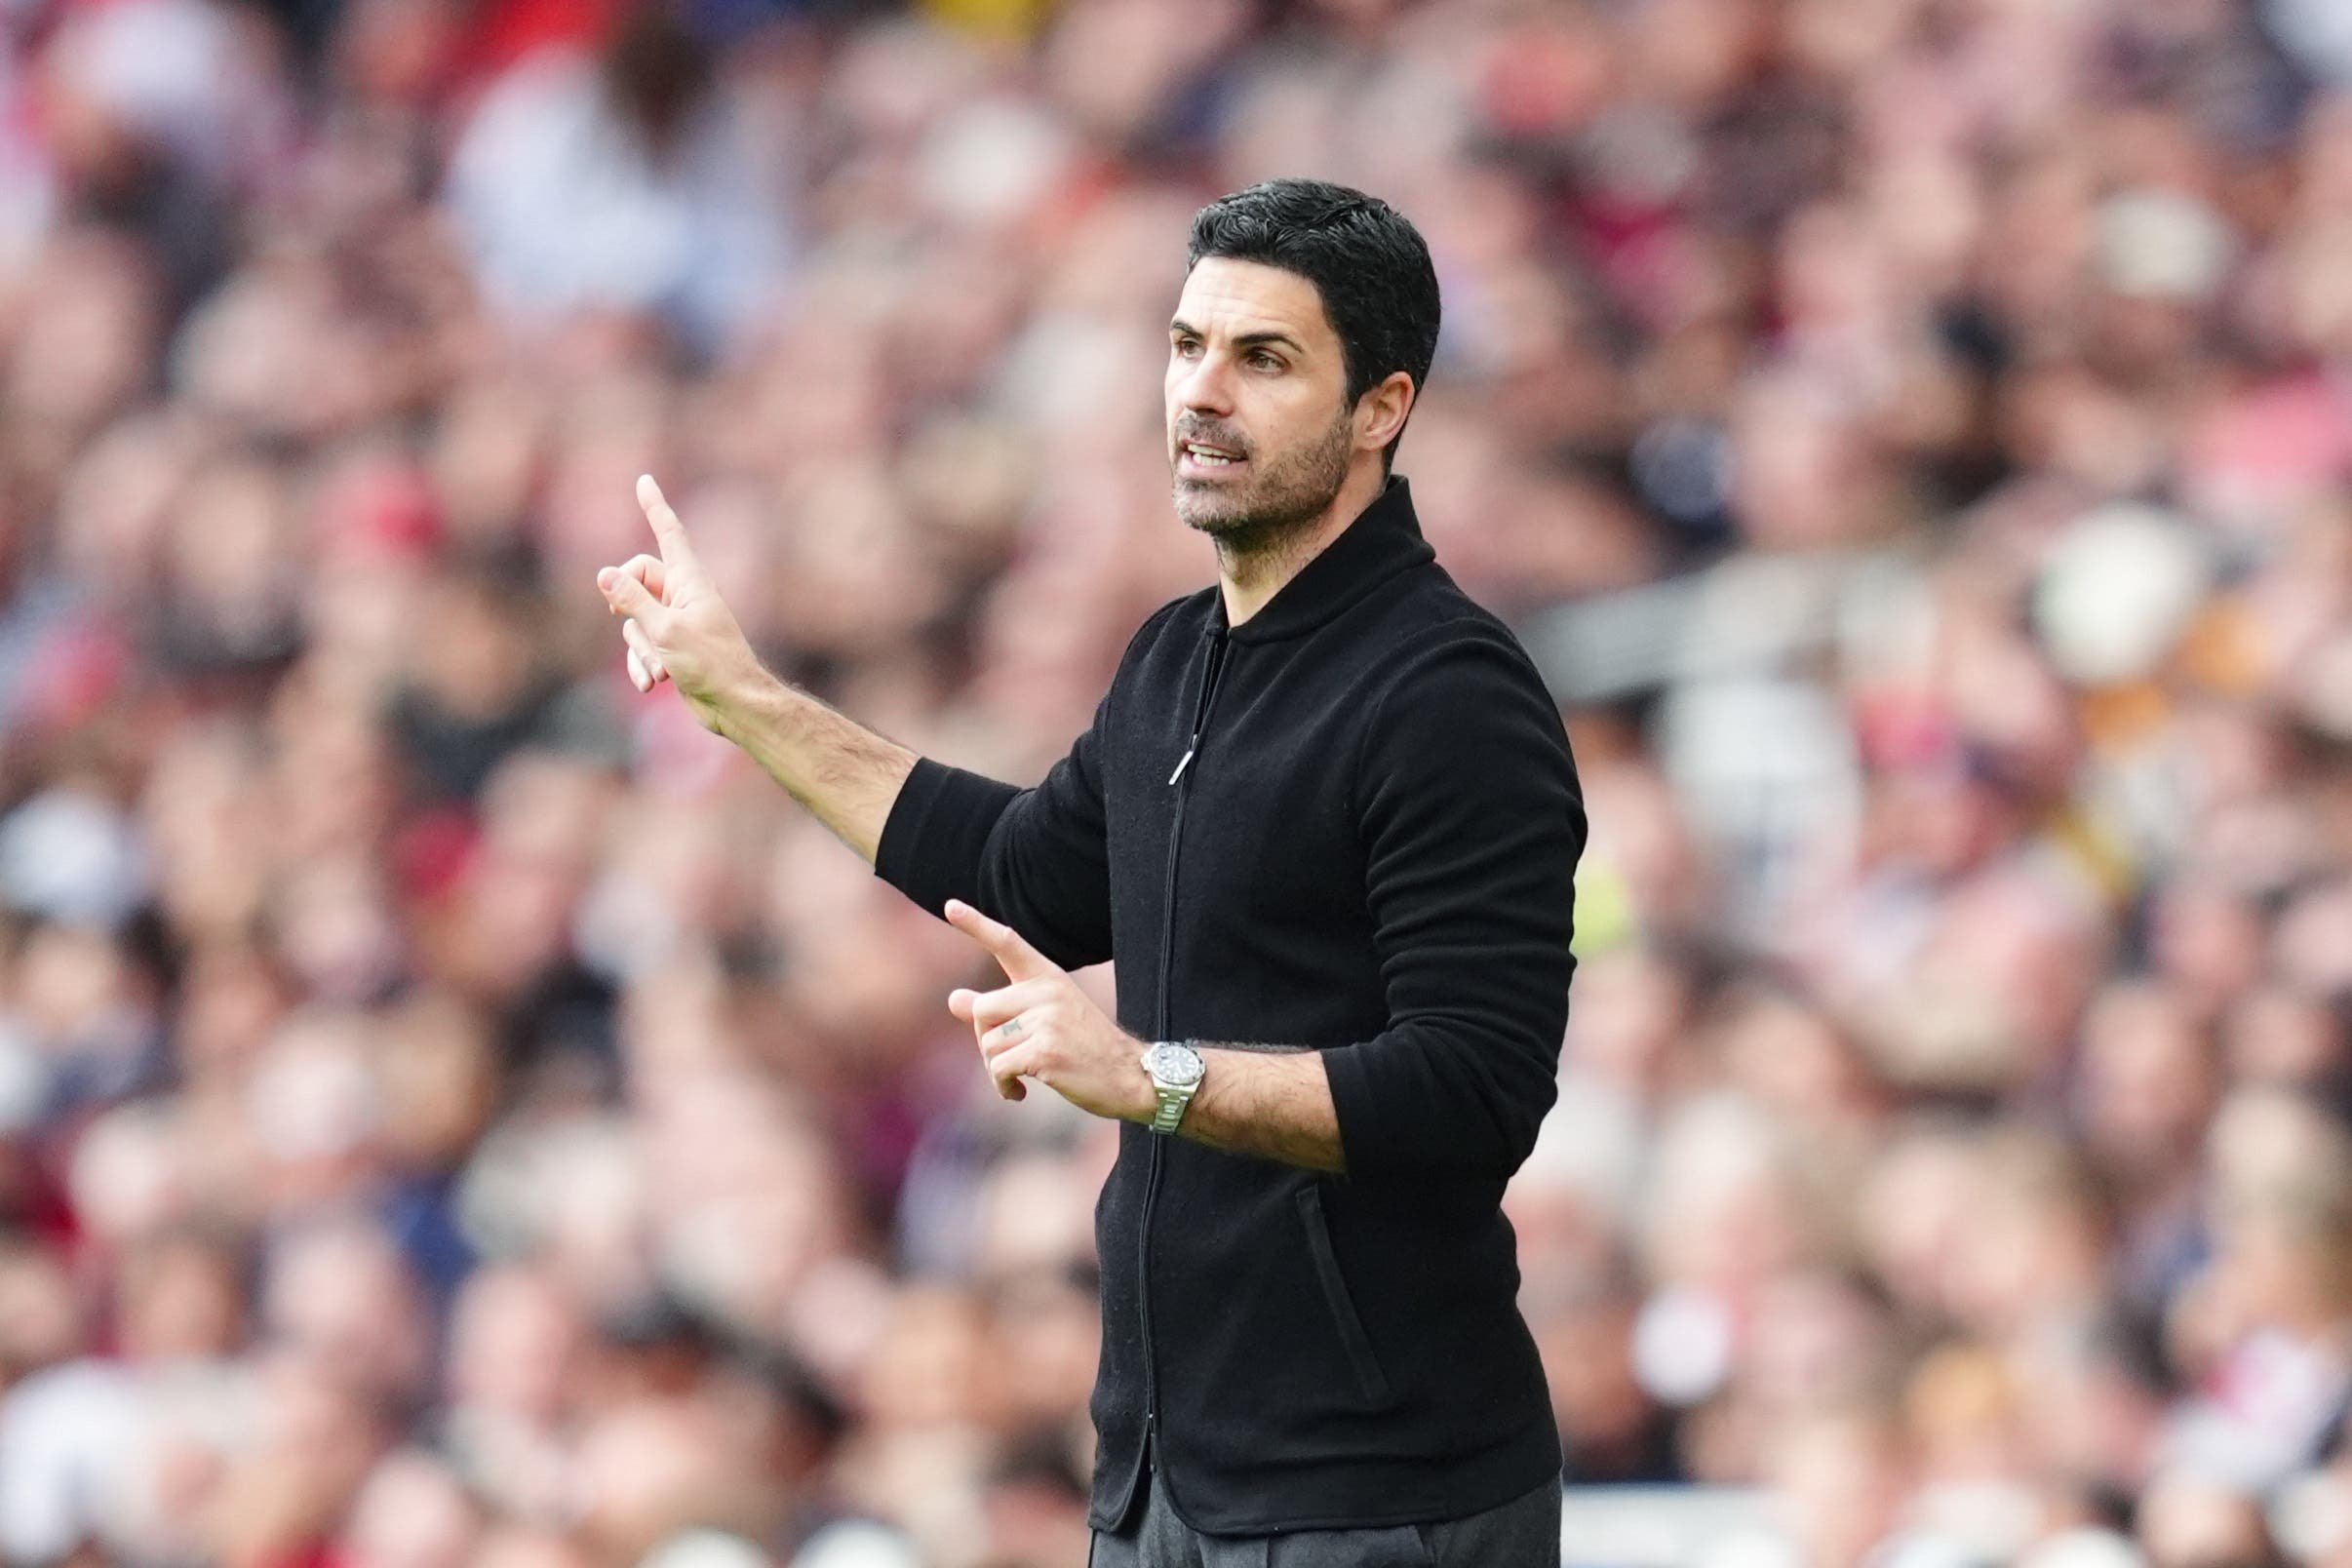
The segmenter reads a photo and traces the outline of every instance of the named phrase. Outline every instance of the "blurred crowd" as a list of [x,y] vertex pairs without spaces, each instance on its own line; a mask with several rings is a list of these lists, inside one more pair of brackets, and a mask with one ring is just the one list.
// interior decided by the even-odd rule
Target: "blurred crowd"
[[1757,1488],[1768,1509],[1712,1568],[2229,1568],[2352,1560],[2352,7],[2325,0],[7,0],[0,52],[0,1559],[89,1568],[1076,1568],[1096,1338],[1089,1213],[1113,1134],[1051,1099],[996,1100],[945,994],[990,972],[964,939],[905,904],[663,691],[635,693],[593,572],[647,546],[632,480],[656,473],[770,664],[895,738],[960,765],[1034,780],[1083,725],[1131,629],[1214,566],[1169,513],[1157,387],[1188,216],[1206,198],[1274,173],[1333,176],[1392,200],[1431,240],[1448,319],[1399,460],[1442,562],[1524,633],[1563,697],[1593,820],[1559,1108],[1509,1198],[1573,1481]]

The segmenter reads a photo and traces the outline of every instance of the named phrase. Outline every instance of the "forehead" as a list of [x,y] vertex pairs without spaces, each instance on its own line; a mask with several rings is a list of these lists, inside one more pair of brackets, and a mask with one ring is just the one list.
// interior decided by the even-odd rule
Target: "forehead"
[[1300,274],[1261,262],[1210,255],[1196,263],[1186,280],[1173,315],[1199,333],[1209,336],[1278,332],[1309,349],[1336,345],[1336,335],[1325,315],[1317,287]]

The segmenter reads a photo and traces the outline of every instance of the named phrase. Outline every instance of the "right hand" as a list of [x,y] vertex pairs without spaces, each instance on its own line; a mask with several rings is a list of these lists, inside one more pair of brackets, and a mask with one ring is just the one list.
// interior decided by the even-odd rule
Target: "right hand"
[[629,678],[641,692],[666,681],[673,683],[698,721],[712,731],[720,731],[724,698],[758,665],[746,638],[695,557],[683,526],[649,474],[638,480],[637,496],[656,538],[659,556],[637,555],[618,568],[602,568],[596,579],[611,612],[622,617]]

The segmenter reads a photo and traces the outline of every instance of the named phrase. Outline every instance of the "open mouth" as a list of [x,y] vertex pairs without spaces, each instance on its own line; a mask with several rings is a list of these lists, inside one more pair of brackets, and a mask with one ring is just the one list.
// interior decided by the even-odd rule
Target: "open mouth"
[[1186,469],[1203,472],[1218,472],[1242,465],[1247,459],[1235,451],[1210,444],[1188,441],[1180,445],[1180,465]]

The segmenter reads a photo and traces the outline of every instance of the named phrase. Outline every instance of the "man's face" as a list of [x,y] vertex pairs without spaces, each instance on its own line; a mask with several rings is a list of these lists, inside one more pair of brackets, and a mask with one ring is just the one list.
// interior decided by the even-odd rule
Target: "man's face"
[[1183,523],[1246,549],[1318,516],[1332,503],[1347,476],[1354,446],[1353,412],[1346,397],[1345,352],[1311,281],[1266,263],[1206,256],[1191,270],[1174,314],[1164,390],[1175,510]]

